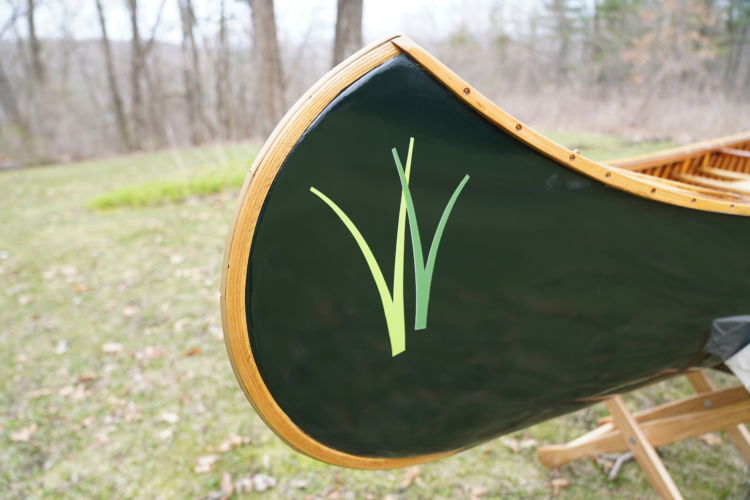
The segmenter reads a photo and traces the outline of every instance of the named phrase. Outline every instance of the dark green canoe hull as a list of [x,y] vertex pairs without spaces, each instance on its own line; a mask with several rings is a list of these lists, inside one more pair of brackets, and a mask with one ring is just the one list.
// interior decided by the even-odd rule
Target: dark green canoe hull
[[[283,412],[310,438],[336,450],[363,457],[409,457],[461,449],[585,406],[590,398],[637,385],[667,370],[713,362],[702,352],[713,318],[747,313],[750,296],[750,219],[687,209],[632,196],[567,169],[498,128],[453,94],[405,53],[376,67],[335,98],[304,133],[285,160],[265,200],[248,259],[246,310],[250,346],[260,377]],[[470,176],[447,219],[432,273],[426,329],[415,330],[415,278],[409,222],[405,231],[404,291],[405,349],[394,357],[382,300],[361,248],[341,219],[310,187],[317,189],[343,210],[365,239],[391,288],[402,188],[391,150],[395,147],[404,163],[411,136],[415,140],[409,182],[425,254],[451,194],[465,175]]]

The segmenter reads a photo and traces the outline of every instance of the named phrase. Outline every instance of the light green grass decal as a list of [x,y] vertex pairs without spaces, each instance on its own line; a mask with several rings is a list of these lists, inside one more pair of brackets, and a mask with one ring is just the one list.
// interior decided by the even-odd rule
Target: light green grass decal
[[376,258],[358,228],[338,205],[314,187],[309,190],[327,204],[340,219],[356,241],[366,261],[374,280],[382,303],[391,345],[392,356],[396,356],[405,350],[405,321],[403,284],[405,236],[405,221],[408,216],[412,246],[415,276],[416,299],[415,322],[415,330],[425,329],[427,325],[427,318],[431,285],[438,248],[448,219],[458,197],[470,178],[466,174],[455,190],[444,209],[433,237],[426,263],[424,257],[415,208],[409,187],[414,139],[410,138],[405,169],[395,147],[392,152],[402,190],[398,219],[394,266],[393,289],[390,291]]

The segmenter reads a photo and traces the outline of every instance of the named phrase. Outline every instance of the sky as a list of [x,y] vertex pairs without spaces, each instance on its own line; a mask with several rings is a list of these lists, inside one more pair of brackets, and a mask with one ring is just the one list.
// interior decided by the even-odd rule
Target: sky
[[[512,32],[512,19],[522,18],[541,4],[541,0],[531,0],[510,2],[498,0],[364,0],[363,29],[365,43],[394,32],[402,32],[416,39],[448,34],[462,27],[480,34],[500,22]],[[280,40],[295,43],[310,41],[326,41],[333,38],[336,12],[336,0],[275,0],[276,16]],[[66,32],[77,39],[98,38],[99,34],[94,0],[39,0],[40,6],[37,11],[37,28],[41,37],[60,37]],[[130,39],[129,19],[124,0],[104,0],[109,34],[114,39]],[[166,0],[158,37],[165,41],[179,42],[181,35],[177,0]],[[213,37],[217,28],[218,0],[193,0],[202,36]],[[246,2],[239,0],[226,0],[228,14],[235,18],[235,37],[242,37],[250,22],[250,13]],[[141,14],[139,20],[144,36],[148,34],[158,12],[160,0],[140,0]],[[8,4],[3,1],[0,5],[0,28],[11,11]],[[25,23],[19,22],[18,27],[20,35],[25,35]],[[492,20],[491,12],[496,12]]]

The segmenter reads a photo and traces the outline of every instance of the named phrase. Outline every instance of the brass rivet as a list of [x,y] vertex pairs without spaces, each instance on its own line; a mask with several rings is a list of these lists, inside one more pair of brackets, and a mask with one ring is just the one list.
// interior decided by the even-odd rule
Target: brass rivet
[[637,442],[636,438],[634,437],[630,437],[629,440],[628,440],[631,445],[635,445]]
[[655,194],[656,190],[657,189],[653,188],[650,190],[650,194]]
[[605,177],[609,178],[610,176],[611,178],[611,172],[606,172],[605,175]]
[[519,123],[520,124],[516,124],[515,128],[518,132],[519,131],[522,129],[522,125]]
[[730,209],[734,209],[735,207],[735,205],[734,204],[730,204]]
[[467,95],[470,94],[470,89],[467,87],[463,89],[463,93]]
[[694,198],[691,200],[691,204],[697,203],[695,202],[697,201],[696,198]]
[[569,158],[571,161],[575,160],[575,154],[570,154]]

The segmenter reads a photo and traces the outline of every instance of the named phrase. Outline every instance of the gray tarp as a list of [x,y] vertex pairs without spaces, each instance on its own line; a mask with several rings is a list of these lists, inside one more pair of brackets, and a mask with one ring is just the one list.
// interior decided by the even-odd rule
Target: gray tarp
[[715,319],[712,324],[712,330],[709,339],[704,348],[704,351],[715,355],[725,361],[746,346],[750,344],[750,315],[735,316]]

